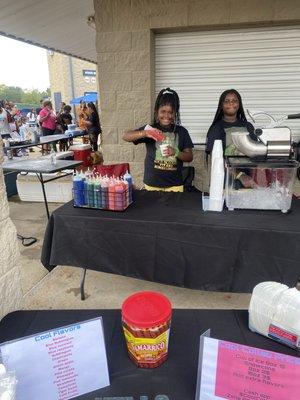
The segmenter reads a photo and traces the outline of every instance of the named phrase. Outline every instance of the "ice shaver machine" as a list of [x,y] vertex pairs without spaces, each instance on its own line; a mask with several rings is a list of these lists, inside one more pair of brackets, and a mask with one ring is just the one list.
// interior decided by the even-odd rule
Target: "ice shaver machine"
[[290,128],[286,126],[280,126],[285,120],[300,119],[300,114],[293,114],[285,116],[278,120],[276,120],[270,115],[261,111],[252,113],[247,110],[251,119],[255,122],[255,117],[260,116],[264,116],[268,118],[270,122],[266,127],[255,129],[256,140],[252,140],[247,131],[236,131],[231,134],[232,142],[241,156],[226,157],[226,175],[225,192],[226,204],[229,210],[240,209],[253,209],[280,210],[285,213],[290,209],[293,191],[294,182],[299,165],[298,161],[300,158],[300,144],[293,142]]

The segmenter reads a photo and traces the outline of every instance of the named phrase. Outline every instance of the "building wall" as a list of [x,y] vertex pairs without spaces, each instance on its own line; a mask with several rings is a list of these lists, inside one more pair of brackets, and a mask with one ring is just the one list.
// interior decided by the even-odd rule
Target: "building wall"
[[[15,310],[19,309],[23,303],[22,298],[23,296],[20,283],[20,256],[16,233],[16,229],[9,216],[9,209],[4,181],[4,177],[2,168],[0,168],[0,255],[1,253],[0,262],[0,319],[8,313]],[[0,141],[0,165],[3,161],[3,143],[1,138]]]
[[[61,92],[62,101],[63,101],[69,105],[71,98],[83,96],[85,92],[97,92],[97,75],[95,83],[90,80],[86,82],[83,75],[83,70],[97,70],[97,65],[79,59],[54,52],[48,52],[48,59],[49,73],[51,94],[53,105],[54,103],[54,92]],[[73,88],[71,77],[73,72]]]
[[[116,0],[94,0],[96,27],[96,46],[98,59],[101,119],[103,130],[103,149],[105,163],[122,162],[130,162],[135,182],[141,185],[143,173],[144,146],[135,146],[122,140],[122,132],[126,129],[137,127],[150,122],[152,113],[154,90],[154,49],[153,36],[156,31],[162,32],[166,31],[222,29],[226,28],[259,26],[277,24],[285,25],[300,23],[300,2],[296,0]],[[204,159],[203,149],[194,150],[194,159],[193,164],[196,169],[196,186],[207,191],[208,176]]]

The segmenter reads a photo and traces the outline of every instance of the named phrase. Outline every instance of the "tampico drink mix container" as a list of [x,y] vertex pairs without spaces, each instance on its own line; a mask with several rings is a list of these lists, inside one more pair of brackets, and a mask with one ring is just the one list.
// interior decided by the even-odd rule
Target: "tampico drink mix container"
[[161,365],[167,359],[168,353],[168,345],[172,311],[170,302],[167,297],[159,293],[147,291],[133,294],[124,301],[122,307],[122,323],[129,356],[138,367],[145,368],[155,368]]

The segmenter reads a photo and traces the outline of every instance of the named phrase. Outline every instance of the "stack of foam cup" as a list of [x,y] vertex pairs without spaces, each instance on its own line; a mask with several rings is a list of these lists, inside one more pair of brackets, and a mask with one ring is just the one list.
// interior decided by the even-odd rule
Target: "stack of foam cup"
[[249,308],[249,329],[294,348],[300,348],[300,292],[295,288],[289,288],[285,285],[277,282],[262,282],[256,286],[253,290]]
[[210,187],[209,210],[212,211],[223,211],[224,196],[223,198],[224,175],[225,173],[224,168],[223,149],[222,140],[215,140],[212,152],[211,172]]
[[291,288],[285,291],[284,291],[279,302],[273,319],[273,323],[277,325],[286,326],[298,333],[300,342],[300,292],[295,288]]

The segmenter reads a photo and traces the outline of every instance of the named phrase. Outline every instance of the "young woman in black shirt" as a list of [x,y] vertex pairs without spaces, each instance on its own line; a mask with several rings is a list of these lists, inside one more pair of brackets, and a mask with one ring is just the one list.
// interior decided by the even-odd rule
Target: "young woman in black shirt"
[[98,149],[98,137],[101,133],[102,132],[98,113],[94,103],[90,102],[87,104],[87,108],[88,116],[85,122],[86,129],[88,133],[91,146],[92,146],[93,151],[97,151]]
[[169,87],[160,91],[157,97],[154,109],[154,117],[151,125],[145,125],[135,130],[126,131],[123,136],[123,140],[137,144],[144,143],[146,146],[146,154],[144,166],[144,182],[146,190],[170,191],[183,192],[183,183],[182,172],[183,162],[189,162],[193,160],[192,148],[194,147],[188,132],[185,128],[181,126],[179,109],[180,105],[178,94]]
[[[223,92],[220,97],[217,110],[213,121],[207,133],[206,150],[207,157],[212,151],[215,140],[222,140],[223,145],[224,155],[231,156],[239,155],[238,151],[234,145],[231,138],[231,133],[237,130],[242,131],[240,130],[248,131],[248,132],[252,140],[258,140],[257,139],[254,133],[254,128],[252,124],[247,121],[243,107],[242,99],[238,91],[234,89],[230,89]],[[256,185],[252,178],[246,174],[240,173],[238,177],[243,187],[255,187]]]

